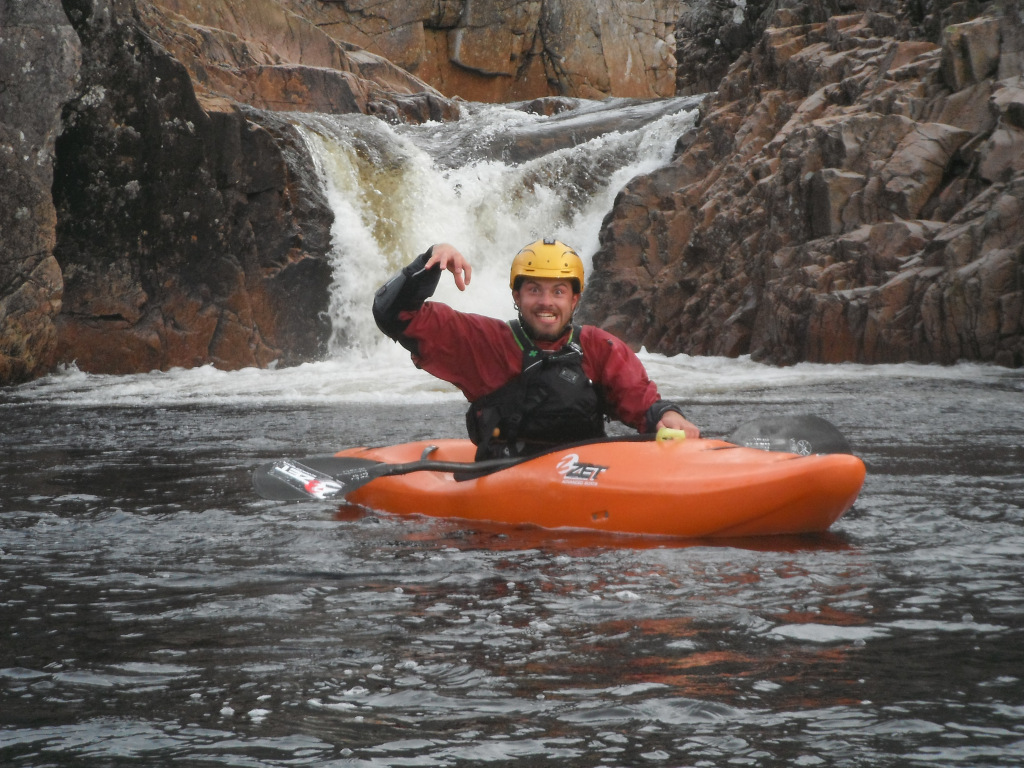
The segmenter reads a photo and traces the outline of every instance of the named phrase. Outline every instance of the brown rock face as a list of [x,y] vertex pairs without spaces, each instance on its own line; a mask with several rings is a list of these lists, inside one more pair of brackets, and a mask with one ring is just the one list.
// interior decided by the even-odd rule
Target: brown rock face
[[60,105],[72,94],[79,67],[79,43],[57,0],[40,0],[36,2],[4,2],[0,7],[0,74],[0,92],[0,383],[23,381],[44,374],[52,368],[55,359],[57,334],[54,319],[61,307],[63,284],[61,270],[51,253],[56,239],[56,215],[50,196],[54,144],[60,128]]
[[[792,13],[778,10],[752,50],[735,61],[716,93],[703,103],[700,126],[682,141],[671,166],[633,181],[620,195],[604,229],[586,307],[620,307],[610,318],[590,317],[639,346],[665,353],[740,355],[782,364],[800,361],[920,362],[992,361],[1009,366],[1024,366],[1024,173],[1022,26],[1016,2],[1004,13],[999,3],[975,18],[944,26],[932,14],[911,25],[912,17],[863,12],[787,27]],[[937,27],[945,30],[933,43],[925,35]]]
[[419,122],[429,119],[456,119],[458,108],[431,87],[382,57],[334,38],[313,19],[302,14],[323,5],[289,8],[288,0],[220,0],[214,4],[203,0],[146,0],[138,2],[139,17],[149,34],[187,68],[203,105],[225,98],[260,109],[337,113],[359,112]]
[[512,102],[552,95],[599,99],[611,95],[625,97],[666,97],[675,95],[674,25],[683,2],[676,0],[384,0],[352,2],[348,0],[287,0],[286,4],[330,35],[388,59],[447,95],[482,102]]

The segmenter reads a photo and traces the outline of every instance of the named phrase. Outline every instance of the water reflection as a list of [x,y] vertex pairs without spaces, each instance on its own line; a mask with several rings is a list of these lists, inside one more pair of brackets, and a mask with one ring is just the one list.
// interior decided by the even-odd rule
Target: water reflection
[[[187,765],[310,766],[518,764],[665,765],[1017,766],[1024,740],[1024,559],[1024,512],[1019,497],[1024,431],[1010,423],[985,431],[1016,405],[1019,391],[992,389],[984,377],[963,377],[938,387],[902,377],[888,384],[794,382],[779,390],[703,396],[693,409],[708,424],[743,400],[745,411],[816,407],[846,430],[872,469],[858,505],[825,538],[684,542],[522,529],[382,514],[310,503],[272,504],[252,497],[248,469],[273,456],[322,452],[351,444],[401,439],[407,423],[441,436],[461,416],[461,404],[298,404],[153,406],[159,386],[139,404],[113,407],[55,402],[4,405],[0,487],[0,764],[69,766]],[[926,396],[939,415],[925,422],[916,404]],[[973,429],[971,450],[955,450]]]
[[[833,531],[809,534],[750,537],[719,537],[703,539],[633,535],[584,530],[553,529],[477,521],[455,521],[428,522],[427,530],[415,529],[402,540],[442,548],[497,550],[539,550],[586,557],[601,549],[646,549],[704,547],[719,547],[778,552],[813,551],[817,550],[836,551],[851,547],[846,537]],[[388,514],[351,504],[343,504],[334,512],[334,518],[340,522],[351,522]]]

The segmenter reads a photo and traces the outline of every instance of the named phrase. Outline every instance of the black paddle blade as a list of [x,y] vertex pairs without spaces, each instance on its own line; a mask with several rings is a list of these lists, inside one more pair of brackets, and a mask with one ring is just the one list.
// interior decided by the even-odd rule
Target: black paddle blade
[[282,459],[259,466],[253,472],[252,481],[255,492],[265,499],[284,501],[318,499],[322,500],[343,499],[348,493],[377,478],[423,471],[470,473],[475,476],[503,469],[518,463],[521,459],[498,459],[469,463],[422,460],[397,464],[348,457],[322,456],[305,458],[299,461]]
[[253,488],[260,497],[270,500],[287,501],[316,499],[320,500],[343,499],[345,494],[380,475],[382,469],[386,469],[388,465],[370,460],[343,457],[321,456],[304,458],[300,461],[281,459],[257,467],[252,474]]
[[768,451],[789,452],[801,455],[842,453],[851,454],[851,448],[848,442],[835,426],[823,418],[812,415],[787,416],[762,418],[743,424],[736,428],[725,440],[734,444]]

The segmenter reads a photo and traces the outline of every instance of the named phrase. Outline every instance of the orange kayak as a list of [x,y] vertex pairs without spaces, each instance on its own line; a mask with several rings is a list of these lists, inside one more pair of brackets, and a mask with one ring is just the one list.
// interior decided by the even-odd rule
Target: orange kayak
[[[865,480],[865,466],[859,458],[848,454],[804,455],[760,450],[711,439],[653,441],[601,441],[556,450],[478,477],[426,470],[378,478],[346,493],[348,502],[386,512],[492,522],[512,525],[674,537],[739,537],[824,532],[853,505]],[[336,457],[400,464],[428,459],[443,462],[473,462],[475,448],[468,439],[415,442],[380,448],[355,447],[339,452]]]

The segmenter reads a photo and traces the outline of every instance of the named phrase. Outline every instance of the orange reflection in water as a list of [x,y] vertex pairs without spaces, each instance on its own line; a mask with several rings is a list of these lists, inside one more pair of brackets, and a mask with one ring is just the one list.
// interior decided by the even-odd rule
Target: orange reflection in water
[[[403,539],[407,541],[429,542],[461,549],[482,549],[505,550],[536,549],[569,553],[608,548],[641,550],[662,548],[727,547],[759,551],[786,552],[809,551],[836,551],[850,549],[851,545],[840,535],[829,532],[811,534],[732,538],[717,538],[694,539],[623,534],[606,532],[563,529],[547,529],[535,526],[519,526],[481,521],[462,521],[423,517],[413,519],[428,524],[426,529],[413,525]],[[344,504],[335,511],[335,519],[342,522],[353,522],[369,516],[394,517],[388,514],[366,509],[357,505]]]
[[[598,622],[572,631],[581,633],[569,654],[531,660],[522,668],[538,683],[537,691],[553,698],[560,694],[544,681],[572,679],[576,688],[586,688],[589,679],[597,692],[607,688],[611,675],[619,695],[629,698],[629,686],[640,686],[637,696],[680,697],[745,705],[771,697],[774,706],[807,709],[839,703],[813,681],[845,678],[851,650],[850,643],[823,645],[769,637],[759,630],[728,627],[701,617],[692,615],[656,616]],[[402,531],[401,541],[442,548],[503,551],[537,550],[587,558],[599,550],[710,547],[728,547],[756,551],[788,553],[856,550],[843,536],[833,533],[729,539],[673,539],[452,520],[388,515],[353,505],[343,505],[334,516],[339,521],[356,521],[372,516],[402,522],[388,531]],[[714,569],[704,573],[700,561],[692,563],[688,578],[716,585],[708,599],[742,600],[744,591],[757,589],[766,574],[755,571]],[[863,617],[822,606],[813,611],[791,606],[764,616],[774,625],[813,623],[848,625],[863,623]],[[780,579],[809,578],[811,574],[791,560],[775,566],[770,573]],[[569,593],[579,588],[574,582],[561,587],[543,579],[532,588],[545,592],[563,588]],[[496,580],[487,596],[494,599],[510,589],[503,579]],[[597,594],[616,585],[599,577],[587,587]],[[682,588],[678,574],[659,573],[659,577]],[[647,685],[665,686],[661,692],[652,694]],[[846,581],[836,591],[851,588]],[[520,596],[525,584],[514,587]]]
[[[682,698],[749,705],[751,701],[772,697],[774,705],[796,710],[854,702],[836,698],[818,685],[823,680],[845,679],[851,649],[849,644],[816,646],[733,633],[687,616],[677,616],[607,622],[590,629],[595,639],[570,657],[561,657],[551,669],[533,669],[538,675],[565,676],[576,681],[591,680],[598,686],[606,686],[610,669],[623,696],[629,687],[638,686],[638,695]],[[650,685],[665,687],[661,692],[651,693]],[[767,693],[760,691],[757,686],[768,682]]]

